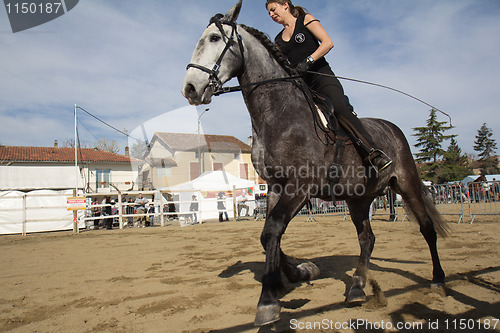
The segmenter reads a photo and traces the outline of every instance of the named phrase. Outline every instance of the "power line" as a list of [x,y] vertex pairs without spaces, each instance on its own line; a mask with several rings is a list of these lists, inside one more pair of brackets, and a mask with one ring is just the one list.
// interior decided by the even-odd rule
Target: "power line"
[[107,126],[118,132],[123,135],[124,135],[129,138],[131,138],[137,141],[138,142],[143,141],[145,140],[138,139],[120,130],[94,115],[80,106],[77,106],[75,107],[83,111],[95,119]]
[[80,119],[78,119],[78,123],[84,127],[95,139],[96,141],[100,139],[84,124]]

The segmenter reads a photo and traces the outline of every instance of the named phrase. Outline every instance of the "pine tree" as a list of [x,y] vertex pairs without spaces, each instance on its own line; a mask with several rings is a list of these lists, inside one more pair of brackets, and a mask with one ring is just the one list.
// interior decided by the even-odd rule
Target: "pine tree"
[[492,132],[486,125],[486,123],[483,123],[476,136],[476,141],[474,141],[474,147],[473,147],[475,151],[479,152],[480,161],[485,160],[493,156],[496,150],[496,141],[490,137],[494,136]]
[[421,163],[423,162],[432,161],[433,164],[437,163],[438,157],[443,156],[445,151],[442,148],[443,141],[454,137],[457,135],[445,135],[444,132],[454,127],[451,126],[445,126],[446,122],[439,122],[437,119],[436,110],[431,108],[429,118],[426,123],[427,126],[423,127],[416,127],[412,129],[417,133],[412,135],[417,137],[417,142],[414,146],[421,149],[416,155],[416,161]]
[[464,178],[468,175],[472,173],[470,166],[468,157],[462,154],[462,151],[457,142],[453,137],[450,142],[450,145],[447,150],[443,155],[443,163],[440,167],[437,173],[437,179],[438,183],[443,183],[462,180]]
[[478,152],[479,159],[482,163],[481,168],[481,174],[495,174],[499,172],[498,163],[498,158],[495,154],[497,148],[496,145],[496,141],[492,138],[493,134],[491,130],[486,125],[486,123],[483,123],[476,136],[476,140],[474,142],[475,145],[473,146],[474,150]]

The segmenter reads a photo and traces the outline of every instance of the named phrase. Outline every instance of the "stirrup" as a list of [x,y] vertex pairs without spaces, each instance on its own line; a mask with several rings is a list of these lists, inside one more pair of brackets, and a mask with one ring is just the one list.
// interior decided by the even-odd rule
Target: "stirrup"
[[[379,173],[391,165],[393,162],[388,156],[386,153],[379,149],[371,149],[366,159],[373,168]],[[381,158],[380,165],[375,165],[373,161],[374,160],[378,158]]]

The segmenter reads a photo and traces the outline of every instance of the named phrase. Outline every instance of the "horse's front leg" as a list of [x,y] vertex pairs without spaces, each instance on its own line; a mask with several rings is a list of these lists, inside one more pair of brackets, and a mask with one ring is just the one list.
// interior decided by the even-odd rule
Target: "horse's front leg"
[[364,198],[357,200],[349,200],[347,201],[352,220],[354,223],[357,231],[359,244],[361,251],[357,267],[353,275],[353,283],[348,293],[346,301],[349,302],[364,302],[366,299],[366,295],[363,289],[366,284],[367,274],[369,261],[372,253],[375,241],[375,237],[371,228],[369,218],[369,209],[373,198]]
[[280,271],[282,255],[280,246],[281,238],[290,220],[300,209],[304,204],[306,199],[306,195],[289,195],[284,194],[280,196],[271,192],[268,196],[268,202],[277,202],[269,210],[261,237],[261,241],[266,253],[265,271],[262,280],[262,292],[258,303],[256,316],[254,324],[260,326],[275,322],[279,320],[280,310],[280,304],[277,295],[278,291],[282,286],[281,276]]

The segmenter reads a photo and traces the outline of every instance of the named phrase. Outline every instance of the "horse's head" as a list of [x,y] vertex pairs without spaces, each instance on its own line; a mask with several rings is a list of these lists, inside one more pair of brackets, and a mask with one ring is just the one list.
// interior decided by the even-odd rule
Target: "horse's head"
[[239,14],[243,0],[239,0],[237,4],[224,15],[218,14],[213,17],[197,44],[192,56],[191,62],[188,66],[182,89],[182,93],[188,100],[190,104],[198,105],[210,103],[212,95],[220,89],[222,85],[236,75],[243,65],[243,44],[237,30],[236,20]]

